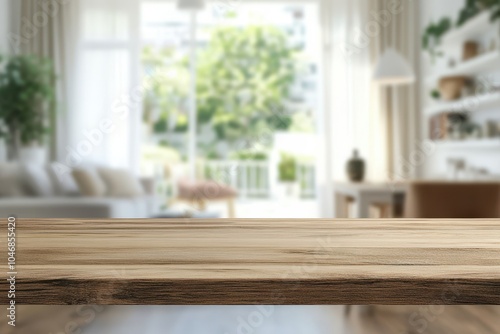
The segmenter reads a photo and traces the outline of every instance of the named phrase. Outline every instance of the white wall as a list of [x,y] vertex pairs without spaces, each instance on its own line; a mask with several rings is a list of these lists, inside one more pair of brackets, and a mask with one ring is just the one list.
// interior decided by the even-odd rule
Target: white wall
[[452,16],[453,19],[457,19],[459,10],[463,7],[466,1],[464,0],[419,0],[421,7],[421,22],[426,25],[432,21],[439,19],[444,16]]
[[8,50],[8,33],[10,29],[10,20],[9,22],[10,12],[9,5],[10,1],[8,0],[0,0],[0,53],[6,53]]
[[[487,169],[491,174],[500,175],[500,155],[497,149],[487,149],[483,148],[473,149],[452,149],[434,146],[434,149],[428,155],[420,169],[420,177],[429,178],[443,177],[447,175],[447,160],[450,158],[460,158],[465,160],[469,166]],[[421,12],[421,32],[431,21],[436,22],[445,16],[450,17],[455,23],[458,17],[459,10],[463,7],[465,0],[420,0]],[[430,88],[423,83],[429,72],[437,72],[430,64],[428,56],[425,54],[422,55],[422,63],[421,104],[424,107],[429,104],[429,100]],[[472,116],[472,120],[480,124],[488,120],[494,120],[500,122],[500,110],[497,108],[492,110],[482,111],[476,115]],[[429,128],[429,118],[422,111],[421,118],[422,138],[429,138],[428,134]],[[460,51],[460,46],[455,50],[446,50],[452,54]],[[446,66],[446,60],[442,60],[442,66]],[[441,65],[438,64],[433,66],[439,67]]]

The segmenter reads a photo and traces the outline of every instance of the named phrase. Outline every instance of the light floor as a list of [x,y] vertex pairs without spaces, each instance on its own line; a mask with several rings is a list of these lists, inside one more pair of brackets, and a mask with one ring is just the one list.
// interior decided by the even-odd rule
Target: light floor
[[68,306],[38,306],[36,307],[18,307],[18,321],[15,329],[7,326],[5,319],[0,319],[0,334],[36,334],[40,333],[61,334],[69,333],[92,334],[269,334],[460,334],[500,334],[500,306],[377,306],[371,314],[365,314],[356,307],[347,319],[344,314],[344,306],[278,306],[272,307],[242,306],[109,306],[100,308]]
[[[282,201],[272,200],[240,199],[236,201],[235,206],[236,218],[320,218],[318,202],[315,200],[305,199],[307,200],[280,200]],[[222,202],[216,202],[214,203],[209,203],[207,210],[211,212],[219,213],[221,218],[227,218],[227,204]],[[171,209],[178,210],[192,210],[187,204],[177,204]]]

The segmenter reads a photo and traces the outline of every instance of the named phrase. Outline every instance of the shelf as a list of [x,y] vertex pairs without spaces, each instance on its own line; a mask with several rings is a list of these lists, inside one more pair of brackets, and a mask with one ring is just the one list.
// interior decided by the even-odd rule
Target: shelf
[[447,140],[435,141],[436,145],[439,147],[453,149],[500,149],[500,138],[495,138],[491,139],[480,139],[458,140]]
[[493,24],[490,20],[491,12],[489,11],[485,11],[467,22],[462,26],[447,33],[442,39],[442,45],[448,45],[456,43],[461,43],[468,40],[473,40],[481,37],[486,33],[491,30]]
[[500,52],[496,51],[492,51],[479,56],[475,58],[465,62],[463,62],[454,67],[441,72],[435,75],[430,76],[429,83],[436,84],[439,79],[446,77],[462,76],[469,77],[475,76],[484,72],[489,71],[498,71],[500,68]]
[[426,115],[431,116],[441,113],[446,112],[454,112],[467,111],[476,112],[488,108],[500,106],[500,93],[491,93],[489,94],[474,96],[455,101],[445,102],[441,102],[426,108],[425,113]]

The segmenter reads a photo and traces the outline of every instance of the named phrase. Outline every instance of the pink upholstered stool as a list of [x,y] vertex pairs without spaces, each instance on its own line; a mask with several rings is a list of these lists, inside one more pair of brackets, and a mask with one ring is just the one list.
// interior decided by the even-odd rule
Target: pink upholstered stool
[[178,196],[173,200],[187,202],[197,207],[201,211],[206,210],[207,202],[222,201],[226,201],[228,205],[228,215],[231,219],[235,217],[234,199],[237,197],[237,191],[233,188],[227,185],[213,181],[208,180],[200,181],[193,181],[183,180],[178,183]]

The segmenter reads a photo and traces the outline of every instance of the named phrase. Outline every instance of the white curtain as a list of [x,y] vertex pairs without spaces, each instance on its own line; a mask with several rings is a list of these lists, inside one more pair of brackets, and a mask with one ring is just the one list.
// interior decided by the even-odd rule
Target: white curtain
[[9,14],[13,15],[9,33],[7,39],[9,49],[12,54],[21,54],[34,55],[51,59],[58,79],[56,84],[57,112],[55,116],[50,122],[52,130],[49,146],[51,158],[55,159],[62,150],[62,142],[65,136],[64,120],[70,107],[70,84],[73,80],[72,78],[74,65],[73,60],[75,51],[73,42],[75,38],[75,30],[72,23],[77,15],[75,1],[62,2],[54,0],[20,0],[10,2]]
[[69,114],[67,126],[68,132],[66,154],[77,160],[117,167],[137,168],[139,162],[140,138],[139,132],[141,121],[140,116],[141,94],[142,90],[139,84],[139,2],[135,0],[79,0],[79,4],[76,69],[75,93],[73,97],[74,107]]
[[16,22],[17,29],[10,41],[15,52],[25,54],[34,54],[52,59],[58,76],[58,85],[57,89],[59,111],[52,123],[55,129],[52,138],[51,148],[52,158],[69,167],[75,167],[90,163],[118,167],[137,168],[140,149],[140,116],[141,88],[139,84],[139,0],[21,0],[13,2],[13,13],[17,13]]
[[[381,117],[385,120],[387,137],[387,168],[384,177],[384,181],[397,182],[416,178],[419,160],[415,160],[415,154],[419,155],[421,151],[420,126],[420,105],[418,83],[390,88],[377,88],[375,94],[380,102]],[[388,10],[392,18],[388,24],[388,29],[382,30],[380,36],[372,46],[372,62],[374,63],[380,54],[389,47],[393,47],[401,53],[412,65],[417,77],[420,70],[420,50],[419,5],[417,1],[409,0],[377,0],[372,2],[370,13],[377,13],[380,21],[382,13]]]
[[378,58],[388,46],[392,46],[402,53],[418,71],[416,46],[419,42],[415,16],[417,4],[410,0],[352,0],[332,1],[324,0],[322,4],[324,41],[325,85],[326,92],[325,105],[325,136],[329,146],[325,151],[327,171],[324,199],[323,215],[327,217],[333,216],[333,187],[330,182],[346,180],[346,163],[356,148],[367,163],[366,181],[388,182],[396,178],[410,178],[414,170],[408,170],[402,163],[411,152],[418,127],[417,85],[401,88],[388,88],[378,86],[372,79],[375,64]]

